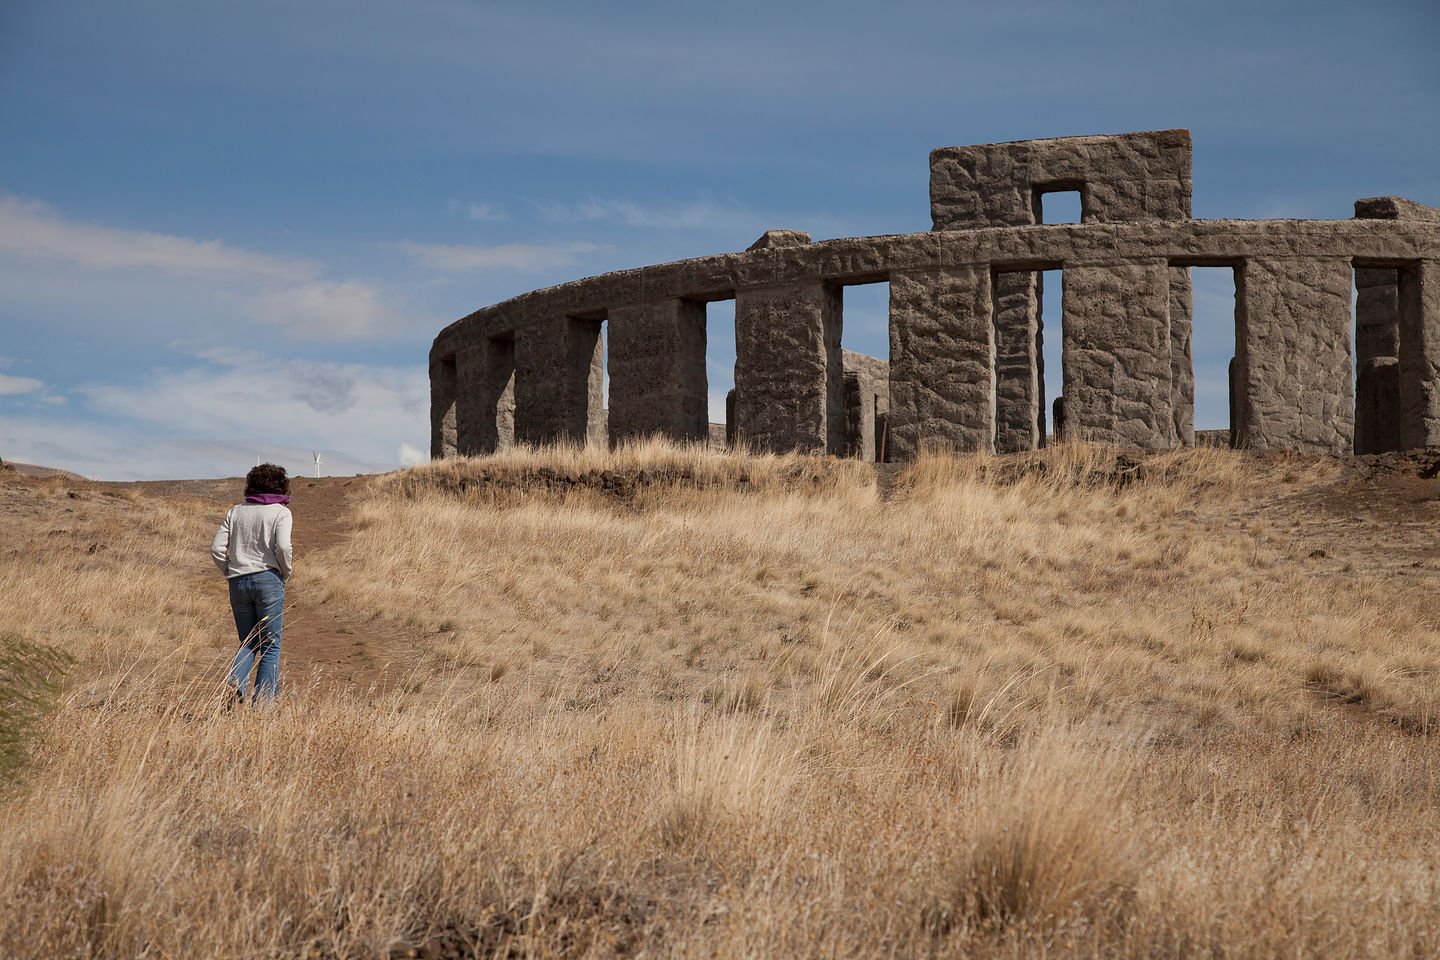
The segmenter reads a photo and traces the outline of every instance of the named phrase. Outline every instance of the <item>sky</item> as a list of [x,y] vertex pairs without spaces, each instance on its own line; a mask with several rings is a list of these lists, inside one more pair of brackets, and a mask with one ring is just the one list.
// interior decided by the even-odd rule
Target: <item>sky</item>
[[[806,229],[815,239],[928,231],[928,152],[936,146],[1183,127],[1193,133],[1195,217],[1349,218],[1356,198],[1393,194],[1440,206],[1440,5],[1430,0],[1169,3],[1164,0],[949,2],[480,2],[476,0],[127,0],[0,0],[0,458],[59,467],[104,480],[237,476],[264,458],[303,475],[386,471],[429,455],[427,349],[440,328],[479,307],[552,284],[617,269],[744,249],[768,228]],[[1226,426],[1225,365],[1233,351],[1233,283],[1228,271],[1196,271],[1197,427]],[[884,287],[846,289],[844,346],[886,357]],[[707,321],[712,419],[723,420],[723,394],[733,381],[733,314],[712,303]]]

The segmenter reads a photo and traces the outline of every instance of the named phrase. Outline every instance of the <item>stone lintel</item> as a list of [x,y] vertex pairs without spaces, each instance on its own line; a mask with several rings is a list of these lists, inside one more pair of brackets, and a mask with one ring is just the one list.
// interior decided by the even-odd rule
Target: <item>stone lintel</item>
[[1354,218],[1359,219],[1406,220],[1440,222],[1440,208],[1431,207],[1403,197],[1392,196],[1359,199],[1355,202]]
[[787,247],[801,246],[812,243],[811,235],[804,231],[779,229],[767,231],[746,249],[749,251]]
[[1237,271],[1236,393],[1238,402],[1236,447],[1345,455],[1352,452],[1354,435],[1354,397],[1350,366],[1351,264],[1347,258],[1250,258]]
[[930,192],[933,229],[948,230],[995,226],[1024,226],[1038,223],[1038,196],[1055,190],[1079,190],[1083,222],[1103,222],[1188,219],[1191,214],[1191,142],[1186,129],[1061,138],[939,148],[930,153]]
[[887,460],[913,459],[922,448],[930,446],[966,451],[993,451],[995,435],[995,348],[989,264],[891,274],[890,286],[890,406]]
[[706,441],[709,435],[706,353],[705,304],[689,299],[671,299],[658,302],[612,309],[608,315],[610,376],[609,432],[612,443],[658,434],[680,442]]
[[765,450],[839,454],[843,448],[843,373],[840,342],[842,314],[840,286],[823,283],[737,290],[735,311],[736,347],[734,428],[739,440]]
[[1152,261],[1066,269],[1062,274],[1063,333],[1062,356],[1064,405],[1067,437],[1151,449],[1166,449],[1176,444],[1175,418],[1172,407],[1172,347],[1170,327],[1170,267],[1164,259]]

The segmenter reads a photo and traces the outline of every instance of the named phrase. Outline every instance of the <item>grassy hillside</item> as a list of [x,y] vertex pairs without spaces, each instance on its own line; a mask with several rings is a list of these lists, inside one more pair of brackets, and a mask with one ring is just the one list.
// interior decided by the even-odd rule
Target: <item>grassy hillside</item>
[[[219,514],[213,502],[116,486],[28,480],[0,483],[0,589],[10,634],[73,654],[69,685],[23,777],[0,804],[0,956],[824,956],[1429,957],[1440,951],[1440,766],[1436,766],[1440,615],[1436,484],[1405,467],[1200,450],[1141,459],[1085,446],[1007,458],[927,458],[890,476],[855,462],[720,454],[650,445],[617,451],[535,450],[421,467],[368,481],[321,550],[301,551],[291,594],[399,667],[393,683],[308,683],[304,623],[286,629],[287,695],[271,713],[225,713],[217,690],[230,652],[228,610],[204,550]],[[295,497],[333,495],[339,487],[311,484]]]

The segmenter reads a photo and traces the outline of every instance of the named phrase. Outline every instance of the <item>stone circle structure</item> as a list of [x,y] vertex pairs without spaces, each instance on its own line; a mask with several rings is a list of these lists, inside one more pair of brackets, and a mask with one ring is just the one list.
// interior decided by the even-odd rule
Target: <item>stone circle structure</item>
[[[1042,352],[1041,271],[1062,270],[1062,375],[1065,435],[1151,450],[1194,444],[1191,267],[1230,266],[1236,282],[1235,351],[1231,367],[1232,445],[1336,454],[1440,446],[1440,210],[1394,196],[1359,200],[1351,220],[1192,220],[1190,133],[1173,130],[940,148],[930,154],[931,232],[815,242],[800,231],[769,231],[748,250],[610,273],[542,289],[479,310],[443,329],[430,350],[432,457],[481,454],[519,442],[614,442],[652,434],[701,443],[713,436],[707,413],[705,303],[735,300],[735,388],[728,404],[725,436],[762,448],[905,460],[925,446],[1005,452],[1037,448],[1047,442]],[[889,360],[841,350],[843,286],[889,281]],[[1060,190],[1080,193],[1081,223],[1044,225],[1041,197]],[[604,410],[602,328],[608,328],[610,407]]]

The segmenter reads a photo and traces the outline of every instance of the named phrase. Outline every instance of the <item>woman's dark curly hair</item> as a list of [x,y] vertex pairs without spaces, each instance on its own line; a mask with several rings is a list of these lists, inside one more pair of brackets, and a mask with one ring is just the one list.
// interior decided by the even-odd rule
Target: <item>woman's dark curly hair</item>
[[290,483],[284,467],[270,463],[264,463],[256,466],[247,473],[244,496],[263,494],[271,494],[288,495]]

